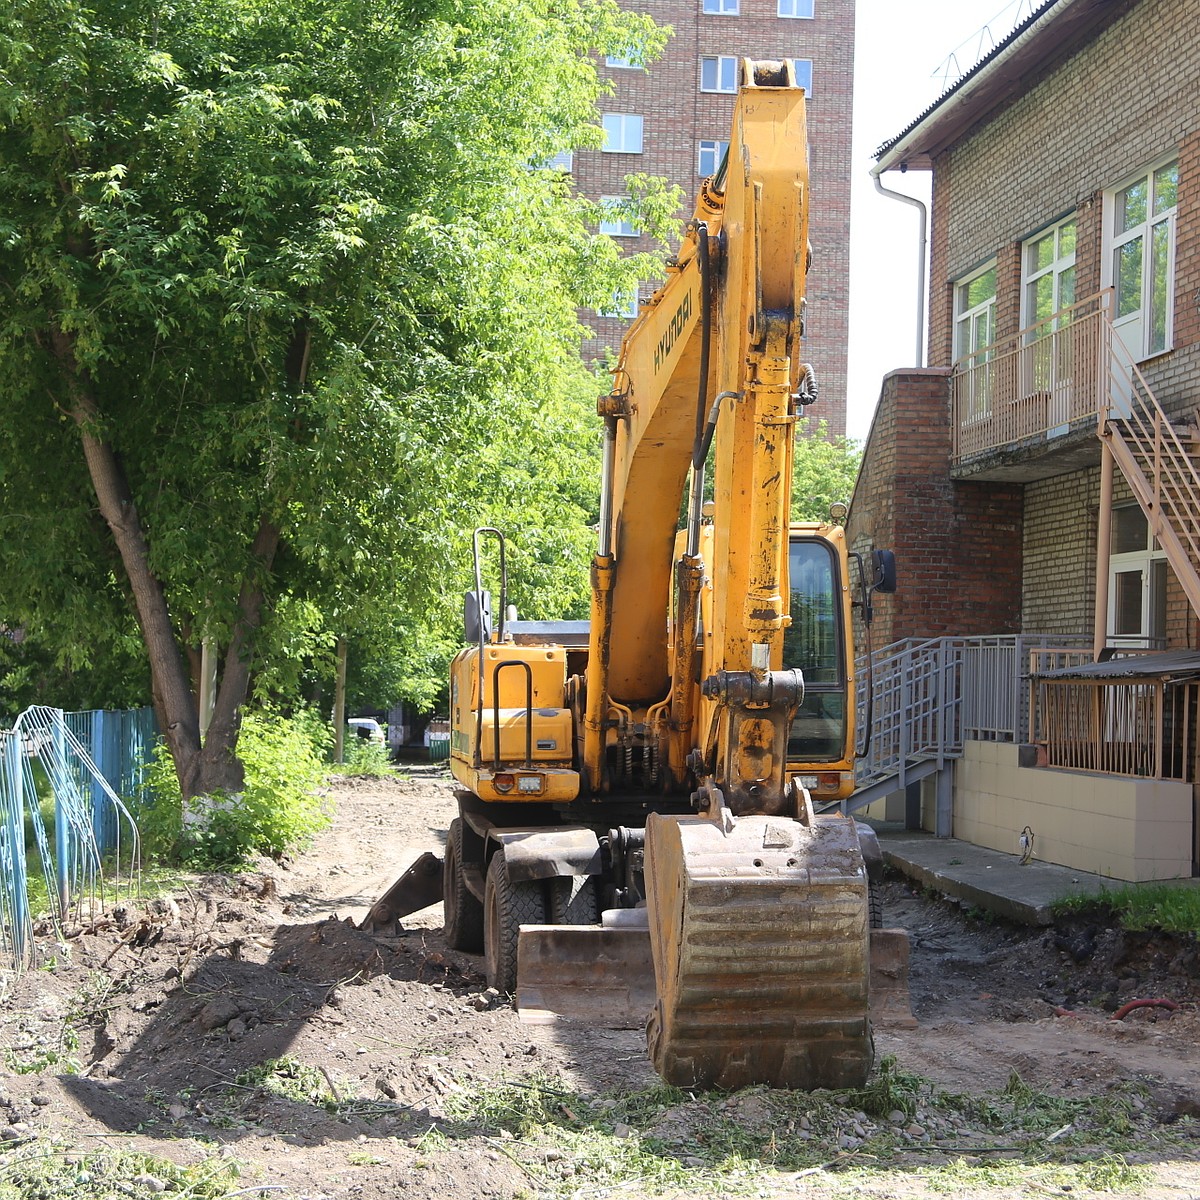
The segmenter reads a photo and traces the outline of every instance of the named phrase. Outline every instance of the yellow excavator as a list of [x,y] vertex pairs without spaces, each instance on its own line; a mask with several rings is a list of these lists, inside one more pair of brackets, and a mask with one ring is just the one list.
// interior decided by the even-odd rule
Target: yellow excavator
[[[598,403],[605,427],[598,544],[591,570],[589,622],[522,622],[507,610],[504,538],[493,528],[475,532],[475,590],[466,595],[467,642],[452,664],[450,766],[461,788],[441,874],[446,939],[455,948],[484,954],[489,985],[513,994],[527,1020],[555,1014],[646,1025],[650,1057],[665,1081],[682,1086],[835,1088],[862,1085],[871,1068],[869,866],[879,861],[873,833],[845,816],[817,814],[854,791],[855,693],[852,610],[869,619],[872,593],[894,588],[894,566],[885,551],[863,564],[836,523],[788,524],[796,423],[817,392],[813,369],[802,361],[810,202],[804,98],[791,62],[742,61],[727,162],[703,185],[679,253],[623,341],[612,391]],[[490,542],[501,585],[496,617],[481,577],[481,553]],[[706,463],[712,462],[713,499],[705,502]],[[436,860],[424,864],[428,884],[436,884]]]

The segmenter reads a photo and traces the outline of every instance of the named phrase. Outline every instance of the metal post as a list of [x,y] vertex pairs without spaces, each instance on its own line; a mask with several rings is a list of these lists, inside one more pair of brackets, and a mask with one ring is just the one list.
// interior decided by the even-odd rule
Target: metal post
[[6,837],[11,856],[11,877],[4,882],[9,890],[12,924],[12,942],[15,964],[22,964],[27,960],[29,949],[29,917],[23,817],[24,810],[23,787],[23,748],[20,733],[0,732],[0,767],[7,775],[7,802],[4,806],[3,816]]
[[1110,443],[1106,437],[1102,436],[1100,491],[1097,533],[1093,651],[1094,658],[1098,659],[1107,642],[1112,507],[1113,487],[1113,460]]
[[936,782],[935,836],[939,838],[947,838],[952,836],[953,816],[954,760],[948,760],[942,769],[936,773]]
[[346,638],[340,637],[337,642],[337,660],[333,720],[335,736],[335,762],[343,764],[345,749],[345,691],[348,651]]

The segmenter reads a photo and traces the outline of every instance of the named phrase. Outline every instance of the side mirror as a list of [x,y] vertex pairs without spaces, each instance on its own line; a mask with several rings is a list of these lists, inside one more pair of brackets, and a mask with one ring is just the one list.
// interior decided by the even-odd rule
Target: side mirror
[[882,549],[877,549],[872,552],[873,581],[871,586],[873,591],[885,594],[895,593],[897,586],[896,566],[894,552]]
[[487,590],[478,592],[469,591],[464,594],[464,637],[468,644],[478,644],[490,640],[492,629],[491,596]]

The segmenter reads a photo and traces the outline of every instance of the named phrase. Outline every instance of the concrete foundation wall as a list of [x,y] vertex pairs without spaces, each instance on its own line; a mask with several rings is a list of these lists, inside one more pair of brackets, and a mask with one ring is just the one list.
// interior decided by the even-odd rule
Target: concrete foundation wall
[[1193,840],[1193,794],[1191,784],[1017,766],[1018,746],[993,742],[966,742],[964,757],[956,765],[953,836],[1006,853],[1019,854],[1018,836],[1026,825],[1033,829],[1035,858],[1124,881],[1140,881],[1190,877]]

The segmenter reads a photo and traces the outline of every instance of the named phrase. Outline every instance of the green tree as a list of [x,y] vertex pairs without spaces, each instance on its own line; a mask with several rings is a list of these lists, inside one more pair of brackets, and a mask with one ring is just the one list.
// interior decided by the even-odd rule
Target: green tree
[[829,436],[826,422],[821,421],[812,428],[804,425],[796,443],[793,463],[791,515],[792,520],[829,520],[830,505],[836,502],[849,503],[853,491],[862,457],[862,446],[846,436]]
[[[12,0],[0,17],[0,397],[0,555],[2,620],[22,627],[66,664],[84,668],[141,631],[157,710],[185,797],[241,787],[238,719],[261,655],[345,626],[366,603],[400,593],[391,614],[405,620],[442,604],[482,494],[496,498],[569,479],[569,445],[552,431],[573,426],[591,382],[579,361],[575,304],[597,305],[647,267],[588,230],[595,213],[557,172],[532,166],[569,147],[598,144],[592,51],[655,53],[663,35],[607,0]],[[202,637],[221,645],[222,664],[214,718],[202,745],[192,687]]]

